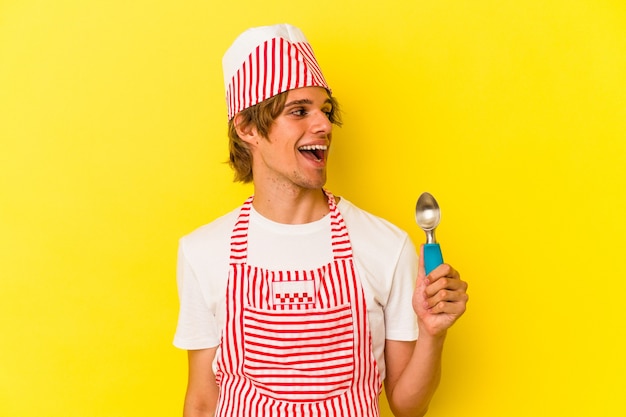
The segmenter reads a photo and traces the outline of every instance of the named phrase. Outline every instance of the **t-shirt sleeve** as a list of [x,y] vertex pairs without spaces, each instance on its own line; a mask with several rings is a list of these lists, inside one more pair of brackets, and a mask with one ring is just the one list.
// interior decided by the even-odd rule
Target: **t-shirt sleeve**
[[210,309],[202,293],[198,279],[185,253],[184,240],[179,243],[177,266],[177,282],[180,306],[178,321],[173,343],[177,347],[182,349],[193,350],[213,347],[219,345],[219,337],[217,329],[215,312]]
[[417,318],[412,306],[412,297],[417,276],[418,258],[415,247],[410,238],[407,236],[401,249],[393,276],[388,300],[385,307],[385,317],[386,339],[390,340],[407,341],[417,340],[418,334]]

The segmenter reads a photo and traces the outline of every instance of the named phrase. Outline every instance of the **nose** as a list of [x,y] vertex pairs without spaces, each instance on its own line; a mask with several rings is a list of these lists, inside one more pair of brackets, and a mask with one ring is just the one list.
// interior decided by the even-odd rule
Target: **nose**
[[332,124],[328,117],[326,113],[320,110],[316,111],[312,121],[312,128],[314,133],[326,135],[332,133]]

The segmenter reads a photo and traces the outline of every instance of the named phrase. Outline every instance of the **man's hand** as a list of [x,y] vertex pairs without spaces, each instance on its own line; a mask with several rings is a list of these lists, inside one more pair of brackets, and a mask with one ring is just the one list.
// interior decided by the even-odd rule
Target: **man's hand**
[[413,298],[413,307],[418,317],[420,336],[425,332],[429,335],[434,337],[445,336],[447,331],[465,311],[468,299],[467,290],[468,284],[460,279],[460,275],[450,264],[443,264],[434,269],[427,277],[425,273],[423,257],[423,244],[419,258],[417,283]]

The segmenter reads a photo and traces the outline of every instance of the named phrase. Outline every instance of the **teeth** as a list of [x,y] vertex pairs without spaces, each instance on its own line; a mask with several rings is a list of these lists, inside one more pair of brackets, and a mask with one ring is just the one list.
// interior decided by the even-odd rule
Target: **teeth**
[[328,147],[325,145],[307,145],[299,148],[299,150],[327,150]]

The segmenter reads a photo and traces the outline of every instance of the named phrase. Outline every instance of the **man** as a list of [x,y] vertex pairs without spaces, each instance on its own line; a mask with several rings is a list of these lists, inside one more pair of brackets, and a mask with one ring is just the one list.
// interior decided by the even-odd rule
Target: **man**
[[325,191],[327,158],[332,139],[332,125],[340,123],[338,108],[303,32],[289,24],[254,28],[243,33],[226,53],[223,62],[228,107],[231,162],[237,181],[254,183],[254,195],[239,208],[182,238],[180,243],[178,279],[181,308],[174,344],[189,351],[189,379],[184,408],[184,416],[379,416],[378,398],[383,380],[390,406],[396,416],[423,416],[439,383],[442,351],[447,329],[465,312],[467,286],[452,267],[444,263],[425,277],[423,263],[405,231]]

